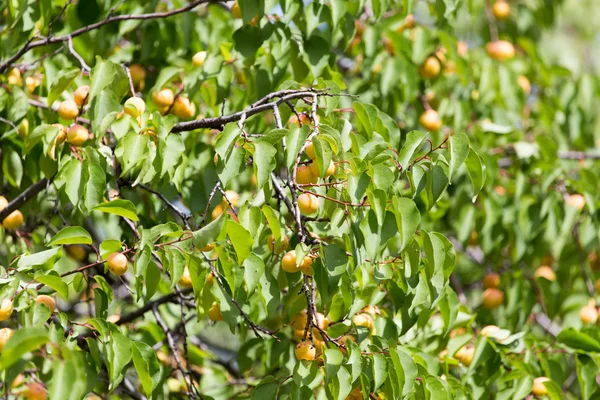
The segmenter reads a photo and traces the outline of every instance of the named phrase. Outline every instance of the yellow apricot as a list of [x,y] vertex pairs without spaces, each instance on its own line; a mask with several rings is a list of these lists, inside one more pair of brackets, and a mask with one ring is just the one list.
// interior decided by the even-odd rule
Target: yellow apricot
[[178,285],[183,288],[191,288],[192,286],[192,280],[188,267],[186,266],[183,273],[178,282]]
[[496,273],[493,272],[491,273],[486,274],[483,280],[483,285],[484,289],[492,288],[496,288],[499,286],[500,282],[500,275]]
[[434,78],[440,74],[441,68],[440,61],[434,56],[429,56],[421,66],[419,69],[419,72],[422,77],[426,79],[430,79]]
[[76,102],[73,100],[66,100],[61,102],[57,111],[60,117],[66,120],[71,120],[76,118],[79,114],[79,109]]
[[[312,141],[306,146],[305,151],[306,155],[312,160],[316,160],[316,156],[314,148]],[[317,175],[318,177],[318,174]]]
[[489,288],[483,292],[482,303],[484,308],[491,309],[497,308],[501,306],[504,300],[504,296],[503,292],[497,289],[493,288]]
[[210,320],[215,321],[222,321],[224,318],[222,314],[219,306],[217,303],[213,303],[211,307],[208,312],[208,316]]
[[51,313],[54,313],[56,307],[56,303],[54,299],[50,296],[46,295],[38,295],[35,300],[38,304],[43,304],[47,306],[50,309]]
[[12,336],[13,334],[13,330],[9,328],[4,328],[0,329],[0,351],[1,353],[5,345]]
[[[307,165],[302,165],[298,167],[296,175],[296,183],[301,184],[316,184],[318,181],[319,174],[313,175],[312,168]],[[311,165],[315,163],[313,162]]]
[[567,205],[574,207],[578,210],[581,211],[584,207],[586,202],[584,197],[582,195],[578,194],[572,194],[567,197],[566,201],[565,201]]
[[3,224],[4,228],[11,230],[15,230],[19,228],[23,223],[24,221],[24,217],[20,210],[15,210],[10,214],[3,220]]
[[511,8],[508,2],[504,0],[497,0],[492,7],[494,16],[499,20],[504,20],[508,18],[510,14]]
[[303,274],[310,276],[313,276],[313,268],[312,270],[313,259],[309,256],[305,256],[302,263],[301,262],[300,268]]
[[87,141],[89,137],[89,132],[84,126],[77,124],[70,126],[67,132],[67,142],[72,145],[76,147],[80,147]]
[[74,93],[74,100],[76,104],[80,107],[87,103],[90,88],[89,85],[86,85],[78,87]]
[[304,214],[313,214],[318,210],[319,204],[317,197],[315,195],[308,193],[302,193],[298,198],[298,206],[300,211]]
[[23,119],[19,125],[17,130],[19,137],[23,139],[27,138],[29,131],[29,122],[27,119]]
[[29,383],[25,391],[21,393],[24,398],[28,400],[46,400],[47,396],[46,391],[44,387],[41,383],[34,382],[36,383]]
[[202,66],[204,63],[207,57],[207,52],[205,51],[201,51],[197,53],[192,57],[192,64],[195,66]]
[[[336,169],[335,165],[333,161],[330,161],[330,163],[324,175],[324,179],[334,174]],[[318,177],[320,176],[320,172],[316,161],[313,161],[310,165],[310,167],[311,171],[314,176]]]
[[536,269],[534,276],[537,278],[544,278],[549,281],[556,281],[556,273],[548,266],[543,265]]
[[118,252],[114,252],[108,257],[107,262],[108,267],[110,271],[114,274],[118,276],[125,274],[128,268],[128,262],[127,257],[123,254]]
[[539,397],[544,396],[548,394],[548,391],[546,387],[545,388],[545,383],[550,381],[550,379],[546,377],[539,377],[534,379],[533,386],[531,392],[533,395]]
[[284,255],[282,259],[281,266],[283,270],[290,273],[294,273],[299,271],[300,267],[296,265],[296,254],[295,250],[291,250]]
[[13,303],[11,299],[4,299],[0,305],[0,321],[4,321],[8,319],[11,315],[13,311]]
[[275,248],[276,244],[275,238],[273,234],[271,234],[268,240],[267,245],[269,249],[272,253],[279,254],[286,250],[289,244],[289,238],[285,235],[283,235],[280,239],[280,244],[277,248],[276,246]]
[[168,108],[174,101],[174,94],[172,90],[167,88],[153,93],[152,97],[155,104],[160,107],[166,107]]
[[504,61],[513,58],[515,55],[515,51],[514,46],[510,42],[502,40],[499,40],[487,43],[486,47],[486,51],[490,57],[494,59],[500,61]]
[[191,102],[189,98],[181,96],[178,96],[174,101],[173,105],[170,112],[179,118],[184,119],[191,119],[195,114],[195,105]]
[[428,109],[421,115],[419,120],[421,124],[426,130],[431,131],[436,131],[440,129],[442,122],[437,111],[432,109]]
[[131,97],[126,100],[124,107],[124,112],[134,117],[137,117],[144,113],[145,109],[145,103],[143,99],[139,97]]
[[308,341],[302,341],[296,346],[295,351],[296,358],[299,360],[304,360],[311,361],[315,359],[316,355],[316,350],[312,343]]

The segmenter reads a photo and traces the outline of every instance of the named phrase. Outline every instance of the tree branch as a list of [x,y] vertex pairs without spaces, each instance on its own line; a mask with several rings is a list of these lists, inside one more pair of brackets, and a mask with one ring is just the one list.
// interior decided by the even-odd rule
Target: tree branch
[[8,204],[4,209],[0,210],[0,221],[7,217],[9,214],[18,209],[32,198],[45,189],[50,182],[50,180],[46,178],[43,178],[26,189],[19,195],[10,202]]
[[[131,322],[145,314],[147,312],[151,310],[154,306],[158,306],[165,303],[178,301],[179,293],[173,292],[166,295],[155,300],[149,302],[145,304],[145,305],[134,311],[121,317],[116,323],[116,325],[122,325]],[[191,288],[181,290],[181,294],[187,294],[192,292]]]
[[135,15],[124,15],[112,16],[96,23],[83,27],[63,36],[59,36],[49,37],[34,41],[27,42],[17,53],[10,57],[0,65],[0,73],[4,72],[9,66],[30,50],[35,48],[68,41],[71,39],[86,33],[100,28],[111,23],[129,20],[147,20],[165,18],[191,10],[200,4],[213,2],[226,1],[224,0],[195,0],[183,7],[169,11]]
[[[172,128],[172,132],[176,133],[185,131],[189,131],[202,128],[209,128],[218,129],[228,123],[241,120],[244,116],[247,118],[253,115],[270,110],[290,100],[318,96],[326,96],[330,97],[339,96],[348,96],[345,94],[336,94],[330,93],[325,89],[318,90],[316,89],[303,89],[301,90],[285,90],[271,93],[242,111],[229,115],[218,117],[207,118],[185,122],[178,123]],[[278,98],[277,100],[270,102],[267,101],[274,98]]]

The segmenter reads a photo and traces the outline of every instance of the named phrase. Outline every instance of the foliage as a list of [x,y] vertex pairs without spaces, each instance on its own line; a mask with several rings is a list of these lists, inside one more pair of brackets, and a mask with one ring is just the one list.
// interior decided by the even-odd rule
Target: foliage
[[597,153],[599,118],[598,78],[581,64],[571,70],[545,58],[547,38],[563,11],[559,1],[422,0],[238,1],[1,0],[0,191],[0,325],[0,389],[8,398],[53,399],[107,398],[302,399],[499,398],[598,398],[600,341],[596,310],[599,243]]

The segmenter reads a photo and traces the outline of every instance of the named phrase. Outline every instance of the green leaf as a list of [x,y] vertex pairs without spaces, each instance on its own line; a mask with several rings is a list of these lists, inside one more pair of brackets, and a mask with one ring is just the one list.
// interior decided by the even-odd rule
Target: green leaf
[[567,328],[560,332],[557,338],[558,342],[577,350],[580,350],[590,352],[600,352],[600,341],[589,335],[585,333],[578,331],[573,328]]
[[143,342],[135,341],[132,344],[132,357],[134,365],[140,379],[143,388],[147,396],[150,398],[151,394],[161,381],[161,369],[155,352],[152,347]]
[[413,236],[421,221],[421,215],[415,203],[411,199],[405,198],[393,197],[394,213],[396,217],[396,222],[401,239],[400,252],[404,249],[412,239]]
[[200,248],[204,248],[209,244],[213,244],[222,231],[225,220],[225,212],[218,217],[218,218],[202,228],[193,232],[192,238],[195,247]]
[[251,254],[252,248],[254,241],[250,233],[243,227],[239,224],[231,220],[227,220],[225,226],[226,231],[232,243],[238,257],[238,262],[243,263],[246,258]]
[[483,187],[486,179],[486,168],[485,163],[482,157],[471,148],[467,157],[465,163],[473,188],[472,201],[475,202],[477,196]]
[[28,255],[21,256],[17,264],[17,269],[20,271],[24,270],[33,266],[37,266],[42,265],[48,263],[52,263],[57,257],[62,247],[57,247],[52,249]]
[[244,271],[244,277],[246,284],[248,293],[252,293],[257,286],[260,280],[261,276],[263,276],[265,272],[265,266],[263,260],[254,254],[250,254],[243,263]]
[[403,146],[399,152],[398,158],[398,162],[405,170],[409,165],[411,160],[415,152],[420,146],[427,135],[428,134],[420,131],[415,130],[410,132],[406,135],[406,139]]
[[90,74],[91,80],[90,89],[87,102],[91,104],[95,97],[99,95],[101,91],[111,84],[117,74],[116,65],[110,61],[103,61],[98,57],[96,61],[96,65],[92,69]]
[[8,368],[23,358],[26,354],[34,351],[50,341],[48,334],[44,328],[32,327],[27,327],[19,329],[18,334],[14,334],[4,346],[2,351],[2,355],[0,358],[0,371]]
[[47,103],[50,108],[52,105],[73,82],[81,74],[81,70],[76,68],[74,69],[61,70],[58,74],[57,78],[53,83],[47,98]]
[[388,373],[388,365],[386,359],[384,355],[375,353],[372,357],[373,357],[373,366],[374,386],[374,390],[377,390],[383,383],[387,379]]
[[252,392],[251,400],[276,399],[279,386],[279,384],[273,376],[267,376],[256,386]]
[[90,234],[84,228],[77,226],[71,226],[63,229],[56,234],[46,245],[49,246],[69,244],[92,244],[92,239]]
[[272,145],[266,142],[255,142],[254,165],[256,166],[257,188],[261,189],[268,180],[269,182],[271,173],[276,168],[276,162],[275,157],[278,151]]
[[109,342],[106,346],[106,353],[108,372],[110,383],[110,389],[113,390],[119,385],[123,378],[124,370],[129,363],[132,357],[132,344],[131,340],[119,332],[112,331]]
[[118,215],[129,219],[133,221],[138,221],[138,217],[136,213],[136,209],[134,205],[131,201],[122,199],[118,199],[108,202],[100,204],[93,208],[95,210],[107,213],[112,214]]
[[68,286],[60,276],[56,272],[52,272],[46,275],[37,275],[35,279],[39,282],[44,284],[51,288],[61,295],[64,300],[68,300]]
[[449,147],[450,158],[449,163],[449,170],[448,179],[451,183],[452,176],[463,163],[466,159],[469,153],[469,139],[465,134],[461,133],[450,136],[448,143]]

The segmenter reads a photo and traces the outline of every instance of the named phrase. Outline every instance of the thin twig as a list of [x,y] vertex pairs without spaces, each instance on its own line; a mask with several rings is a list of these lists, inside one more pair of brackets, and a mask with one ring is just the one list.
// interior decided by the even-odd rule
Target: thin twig
[[67,41],[69,52],[77,59],[80,64],[81,68],[84,73],[88,73],[92,70],[91,69],[86,63],[84,59],[76,52],[73,46],[72,40],[72,36],[69,36]]

